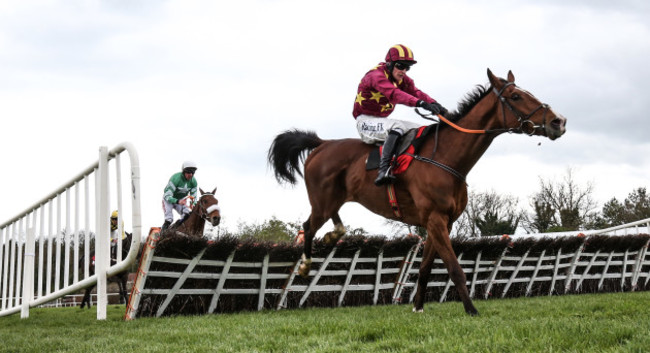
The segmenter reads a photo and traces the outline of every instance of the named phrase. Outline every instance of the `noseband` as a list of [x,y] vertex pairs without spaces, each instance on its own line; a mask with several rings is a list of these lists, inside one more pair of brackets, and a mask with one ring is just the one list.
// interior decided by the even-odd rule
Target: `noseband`
[[[546,120],[546,114],[549,109],[549,105],[542,103],[530,113],[526,115],[519,111],[502,95],[505,89],[510,86],[515,84],[512,82],[508,82],[498,91],[493,87],[493,91],[497,96],[502,105],[503,119],[504,126],[506,126],[506,115],[504,105],[510,110],[517,119],[520,125],[516,128],[499,129],[491,130],[486,130],[486,132],[495,132],[522,133],[532,136],[539,129],[545,130]],[[544,109],[543,116],[543,121],[542,125],[537,125],[529,119],[540,109]]]

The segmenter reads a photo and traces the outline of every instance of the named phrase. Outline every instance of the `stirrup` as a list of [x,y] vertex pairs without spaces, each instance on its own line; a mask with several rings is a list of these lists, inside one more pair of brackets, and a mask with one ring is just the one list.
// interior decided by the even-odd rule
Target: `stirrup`
[[379,172],[379,174],[377,178],[376,178],[374,182],[376,186],[381,186],[394,183],[397,178],[391,173],[391,169],[390,167],[383,173]]

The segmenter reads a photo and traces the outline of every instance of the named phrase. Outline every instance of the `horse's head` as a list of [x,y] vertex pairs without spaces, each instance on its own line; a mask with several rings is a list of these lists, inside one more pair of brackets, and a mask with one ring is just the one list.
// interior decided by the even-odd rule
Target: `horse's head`
[[218,205],[218,201],[214,195],[216,188],[211,192],[207,193],[200,189],[201,196],[196,204],[199,208],[201,218],[202,218],[209,222],[214,226],[219,225],[221,217],[220,214],[220,208]]
[[507,80],[496,77],[488,68],[487,73],[494,92],[497,96],[501,105],[504,128],[511,132],[521,133],[525,133],[529,135],[542,135],[554,140],[558,138],[564,134],[566,130],[566,119],[561,115],[556,113],[549,105],[542,103],[534,96],[529,92],[519,87],[514,84],[515,78],[511,71],[509,71]]

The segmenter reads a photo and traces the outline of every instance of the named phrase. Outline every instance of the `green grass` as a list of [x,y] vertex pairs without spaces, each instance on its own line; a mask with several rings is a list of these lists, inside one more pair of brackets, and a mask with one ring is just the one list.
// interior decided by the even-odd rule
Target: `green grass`
[[650,350],[650,292],[625,293],[508,299],[504,300],[474,301],[482,316],[472,318],[464,314],[460,302],[426,304],[424,314],[413,314],[409,305],[324,309],[308,309],[256,312],[188,317],[147,318],[126,322],[122,321],[123,306],[109,306],[106,320],[97,322],[95,309],[83,310],[78,308],[32,309],[29,319],[20,319],[19,314],[0,318],[0,352],[294,352],[620,352],[646,352]]

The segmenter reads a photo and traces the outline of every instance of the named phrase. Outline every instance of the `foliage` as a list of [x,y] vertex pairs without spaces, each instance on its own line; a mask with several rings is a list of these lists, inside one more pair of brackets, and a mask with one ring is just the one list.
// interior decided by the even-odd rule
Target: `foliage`
[[534,211],[532,216],[532,220],[527,222],[525,227],[529,232],[533,232],[542,233],[550,231],[551,227],[555,227],[559,226],[555,222],[554,217],[555,211],[552,206],[548,203],[536,199],[533,203]]
[[632,191],[622,203],[615,198],[613,198],[604,205],[600,214],[592,220],[592,224],[597,228],[605,228],[629,223],[643,219],[650,218],[650,198],[645,187],[638,187]]
[[346,230],[346,235],[357,236],[366,236],[370,234],[362,227],[354,228],[353,228],[350,226],[345,226]]
[[540,189],[532,198],[535,206],[533,221],[529,223],[529,227],[539,232],[546,232],[557,229],[572,230],[578,230],[583,228],[587,224],[596,205],[592,196],[593,192],[593,185],[589,182],[583,189],[574,179],[572,168],[568,168],[562,181],[556,182],[540,178]]
[[507,234],[514,234],[520,222],[524,217],[525,213],[518,206],[518,199],[511,195],[500,195],[493,190],[486,192],[470,192],[468,196],[468,203],[463,213],[455,223],[455,235],[472,237]]
[[290,242],[294,240],[301,228],[300,222],[293,222],[295,223],[281,221],[274,216],[270,220],[266,220],[260,224],[249,224],[241,222],[235,235],[240,237],[243,240],[248,240],[250,239],[258,241],[279,242]]
[[227,315],[211,315],[196,317],[146,318],[123,322],[124,307],[109,305],[106,320],[97,321],[95,308],[81,311],[77,308],[31,309],[29,319],[20,319],[19,314],[0,318],[0,352],[90,352],[100,350],[106,352],[312,352],[420,352],[433,350],[444,352],[644,352],[650,344],[650,324],[647,318],[647,304],[650,299],[650,292],[637,292],[572,296],[550,296],[501,300],[475,301],[482,316],[470,317],[464,314],[458,303],[427,303],[424,314],[413,314],[409,304],[340,308],[250,312]]
[[476,226],[480,231],[482,235],[514,234],[519,222],[519,218],[515,219],[515,215],[509,215],[507,219],[503,220],[499,218],[498,212],[490,210],[488,210],[483,217],[475,220]]

